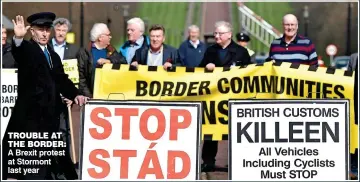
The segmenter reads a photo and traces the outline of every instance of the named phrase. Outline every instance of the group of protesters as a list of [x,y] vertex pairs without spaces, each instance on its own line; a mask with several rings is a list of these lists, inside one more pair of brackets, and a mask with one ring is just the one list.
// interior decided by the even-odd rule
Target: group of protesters
[[[161,66],[166,70],[170,68],[179,66],[190,67],[203,67],[209,70],[213,70],[217,67],[223,67],[242,66],[255,63],[254,59],[255,53],[247,47],[250,37],[245,32],[235,33],[230,23],[225,21],[216,22],[214,28],[215,44],[208,46],[200,40],[200,29],[196,24],[188,27],[188,39],[184,40],[178,49],[166,44],[166,28],[160,24],[151,25],[148,32],[145,32],[145,24],[141,18],[135,17],[127,21],[127,40],[118,49],[111,45],[111,32],[105,23],[95,23],[90,32],[90,42],[84,47],[80,48],[66,42],[66,33],[71,30],[71,22],[65,18],[58,18],[52,13],[38,13],[26,18],[30,26],[26,26],[22,16],[18,16],[13,21],[15,35],[12,39],[12,43],[6,43],[6,30],[2,26],[3,62],[3,68],[18,68],[18,96],[13,115],[10,120],[7,132],[24,131],[34,132],[39,131],[55,132],[59,130],[60,116],[66,110],[63,106],[70,105],[74,102],[80,105],[85,104],[89,98],[93,98],[95,71],[96,67],[105,64],[128,64],[134,67],[141,65],[156,66]],[[298,21],[295,15],[288,14],[283,17],[283,36],[273,41],[270,48],[268,61],[290,62],[311,65],[318,65],[318,57],[314,45],[310,39],[298,34]],[[218,145],[218,141],[204,141],[202,153],[202,172],[214,171]],[[67,59],[78,59],[79,89],[75,87],[67,77],[60,62]],[[21,176],[7,173],[6,164],[3,163],[3,178],[14,179],[51,179],[49,167],[42,167],[41,174],[29,174]],[[64,174],[66,179],[77,179],[73,166],[69,168],[70,163],[68,154],[64,164]],[[30,41],[23,40],[26,32],[30,29],[32,36]],[[7,154],[8,146],[3,146],[3,154]],[[54,31],[54,37],[50,38],[50,31]],[[28,114],[15,114],[24,111]],[[5,136],[4,141],[9,139]]]

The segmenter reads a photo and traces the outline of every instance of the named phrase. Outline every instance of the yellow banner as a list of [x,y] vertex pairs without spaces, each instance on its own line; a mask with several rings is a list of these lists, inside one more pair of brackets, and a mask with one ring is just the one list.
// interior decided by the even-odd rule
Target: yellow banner
[[78,63],[77,59],[69,59],[67,60],[63,60],[62,62],[64,70],[65,73],[68,74],[69,78],[75,85],[78,89],[79,81],[79,76],[78,67],[77,63]]
[[277,65],[269,62],[262,65],[257,65],[253,64],[243,68],[235,67],[231,68],[217,68],[212,72],[207,72],[202,68],[191,69],[183,67],[177,67],[175,71],[166,71],[161,67],[157,67],[139,66],[138,71],[130,70],[128,65],[113,65],[107,64],[102,68],[96,69],[94,92],[94,99],[127,100],[153,100],[176,101],[202,101],[204,110],[203,117],[202,133],[204,139],[220,140],[227,139],[228,129],[228,107],[227,103],[228,99],[273,99],[330,98],[339,99],[344,98],[350,100],[350,149],[351,153],[355,153],[355,148],[358,148],[358,125],[355,125],[353,96],[354,84],[354,76],[353,72],[345,72],[344,70],[319,67],[319,68],[310,67],[306,65],[284,63]]

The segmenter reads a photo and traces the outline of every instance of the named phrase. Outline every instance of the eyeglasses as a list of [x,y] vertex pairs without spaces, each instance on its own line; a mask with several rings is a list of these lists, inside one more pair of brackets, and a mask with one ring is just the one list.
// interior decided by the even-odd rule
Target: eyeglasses
[[297,26],[297,24],[282,24],[286,27],[290,27]]
[[213,34],[214,36],[218,35],[221,36],[225,34],[225,33],[229,33],[227,32],[214,32]]
[[111,37],[111,36],[110,32],[109,34],[101,34],[109,37]]

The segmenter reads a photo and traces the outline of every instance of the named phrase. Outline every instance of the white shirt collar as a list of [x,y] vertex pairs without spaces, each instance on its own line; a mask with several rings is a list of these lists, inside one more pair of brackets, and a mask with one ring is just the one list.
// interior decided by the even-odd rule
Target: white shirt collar
[[65,40],[62,44],[58,44],[55,39],[56,38],[52,38],[52,43],[54,46],[63,47],[66,45],[66,41]]
[[47,45],[42,45],[38,44],[42,50],[43,52],[45,48],[45,46],[48,50]]
[[193,41],[189,40],[190,44],[194,46],[196,49],[200,43],[200,41],[198,40],[194,43]]

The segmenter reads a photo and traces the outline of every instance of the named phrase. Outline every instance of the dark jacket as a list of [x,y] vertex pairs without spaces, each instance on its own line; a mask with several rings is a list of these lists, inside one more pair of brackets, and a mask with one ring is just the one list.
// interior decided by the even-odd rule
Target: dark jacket
[[[126,59],[127,56],[127,51],[130,46],[130,42],[128,41],[127,41],[122,45],[120,46],[119,51]],[[148,37],[145,35],[143,35],[144,41],[142,45],[139,49],[142,49],[146,47],[149,47],[150,43],[149,37]]]
[[187,39],[181,44],[178,50],[179,52],[180,59],[186,67],[198,67],[200,64],[203,58],[206,48],[205,44],[201,41],[200,42],[196,49],[192,44],[191,44],[189,39]]
[[[76,57],[79,51],[79,47],[73,44],[66,43],[65,46],[64,54],[63,59],[63,60],[72,59],[76,59]],[[53,46],[52,41],[48,44],[53,48]]]
[[9,43],[5,43],[7,44],[3,45],[2,50],[3,51],[2,58],[2,68],[17,68],[17,63],[16,63],[14,58],[11,52],[11,44]]
[[[165,62],[169,62],[174,66],[180,66],[184,64],[180,61],[177,49],[165,44],[163,44],[163,64],[167,63]],[[139,49],[137,50],[134,57],[133,58],[132,62],[136,61],[141,65],[147,65],[147,59],[148,55],[149,47],[145,47],[141,49]]]
[[[30,41],[23,40],[18,48],[13,41],[12,53],[18,65],[18,95],[2,144],[4,154],[8,154],[9,150],[8,140],[10,140],[7,132],[49,132],[50,137],[52,132],[59,132],[59,120],[62,104],[60,94],[69,99],[73,100],[78,94],[78,90],[72,82],[64,72],[60,58],[52,49],[49,45],[47,46],[52,62],[53,68],[51,69],[43,51],[39,45],[32,40]],[[60,167],[68,172],[66,174],[68,179],[76,179],[77,175],[69,155],[57,158],[59,163],[68,165]],[[20,156],[13,155],[14,156],[3,155],[3,178],[27,179],[31,174],[26,175],[13,173],[8,175],[7,168],[8,160],[16,159]],[[51,170],[51,166],[40,166],[40,176],[35,179],[41,179],[46,177],[44,171]],[[51,150],[54,148],[38,147],[22,147],[21,151],[29,151],[34,149],[41,150]],[[37,157],[29,156],[21,156],[25,160],[34,159],[38,159]],[[26,166],[20,166],[16,165],[11,167],[17,167],[26,168]],[[52,157],[44,157],[40,158],[45,160]],[[52,164],[57,161],[52,160]],[[14,152],[16,150],[12,148]]]
[[[78,61],[79,77],[79,92],[82,94],[91,98],[93,97],[94,80],[95,76],[95,70],[93,64],[93,57],[91,51],[92,43],[90,42],[87,47],[88,48],[81,48],[77,56]],[[109,45],[106,49],[107,49],[107,58],[105,58],[110,60],[112,64],[127,64],[126,60],[122,54],[121,53],[119,54],[113,46]]]
[[227,46],[228,51],[223,62],[220,60],[218,51],[223,48],[218,44],[215,44],[208,47],[206,51],[203,59],[199,67],[204,67],[208,64],[211,63],[215,64],[216,67],[229,67],[233,65],[234,62],[236,66],[246,65],[251,64],[250,57],[247,50],[243,47],[237,44],[233,41]]
[[358,90],[359,92],[358,85],[358,53],[353,53],[350,58],[350,62],[348,64],[348,71],[354,71],[355,76],[354,81],[354,103],[355,123],[358,124],[358,119],[357,121],[358,115]]

